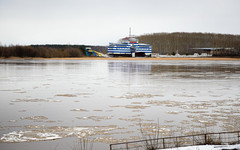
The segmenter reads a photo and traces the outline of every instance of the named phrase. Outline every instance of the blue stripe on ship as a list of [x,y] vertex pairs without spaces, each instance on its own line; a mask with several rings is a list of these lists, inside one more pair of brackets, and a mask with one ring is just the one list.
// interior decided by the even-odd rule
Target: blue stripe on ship
[[111,54],[131,54],[131,49],[130,49],[134,44],[134,46],[136,49],[135,53],[136,52],[143,52],[149,54],[151,54],[152,50],[151,46],[147,44],[141,44],[137,43],[131,44],[132,43],[128,44],[116,44],[110,43],[110,46],[108,48],[108,53]]

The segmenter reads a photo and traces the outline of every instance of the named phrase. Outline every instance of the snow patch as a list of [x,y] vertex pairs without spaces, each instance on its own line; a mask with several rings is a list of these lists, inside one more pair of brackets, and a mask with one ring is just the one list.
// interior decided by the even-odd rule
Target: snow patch
[[236,145],[207,145],[195,146],[181,147],[177,148],[165,149],[166,150],[223,150],[221,149],[228,150],[234,150],[232,149],[236,150],[240,150],[240,144]]

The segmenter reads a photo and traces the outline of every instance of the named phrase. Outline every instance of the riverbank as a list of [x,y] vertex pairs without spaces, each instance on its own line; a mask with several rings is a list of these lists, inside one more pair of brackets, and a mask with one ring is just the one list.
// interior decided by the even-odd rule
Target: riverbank
[[97,57],[74,57],[56,58],[49,58],[31,57],[22,57],[24,58],[18,57],[12,57],[6,58],[0,57],[0,59],[4,59],[19,60],[19,59],[26,60],[145,60],[143,61],[148,60],[204,60],[221,61],[240,61],[240,58],[236,58],[220,57],[170,57],[158,58],[154,58],[148,57],[150,58],[140,57],[135,58],[129,57],[113,57],[109,58]]

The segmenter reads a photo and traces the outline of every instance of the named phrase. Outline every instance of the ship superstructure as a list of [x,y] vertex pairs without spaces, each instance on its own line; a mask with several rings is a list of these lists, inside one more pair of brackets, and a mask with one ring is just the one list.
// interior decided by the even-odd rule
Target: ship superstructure
[[136,57],[134,56],[141,57],[148,56],[150,57],[152,52],[152,48],[151,45],[147,44],[139,43],[138,39],[134,37],[128,37],[120,39],[118,43],[109,43],[108,51],[108,55],[111,56],[129,56]]

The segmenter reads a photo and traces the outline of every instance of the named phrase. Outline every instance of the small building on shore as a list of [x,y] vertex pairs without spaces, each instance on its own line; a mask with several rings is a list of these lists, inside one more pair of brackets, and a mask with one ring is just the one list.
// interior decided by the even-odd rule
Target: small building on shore
[[200,54],[205,53],[208,55],[217,56],[236,56],[234,55],[238,56],[240,52],[238,51],[234,48],[227,48],[219,47],[217,48],[191,48],[187,51],[191,51],[192,53],[196,53]]

